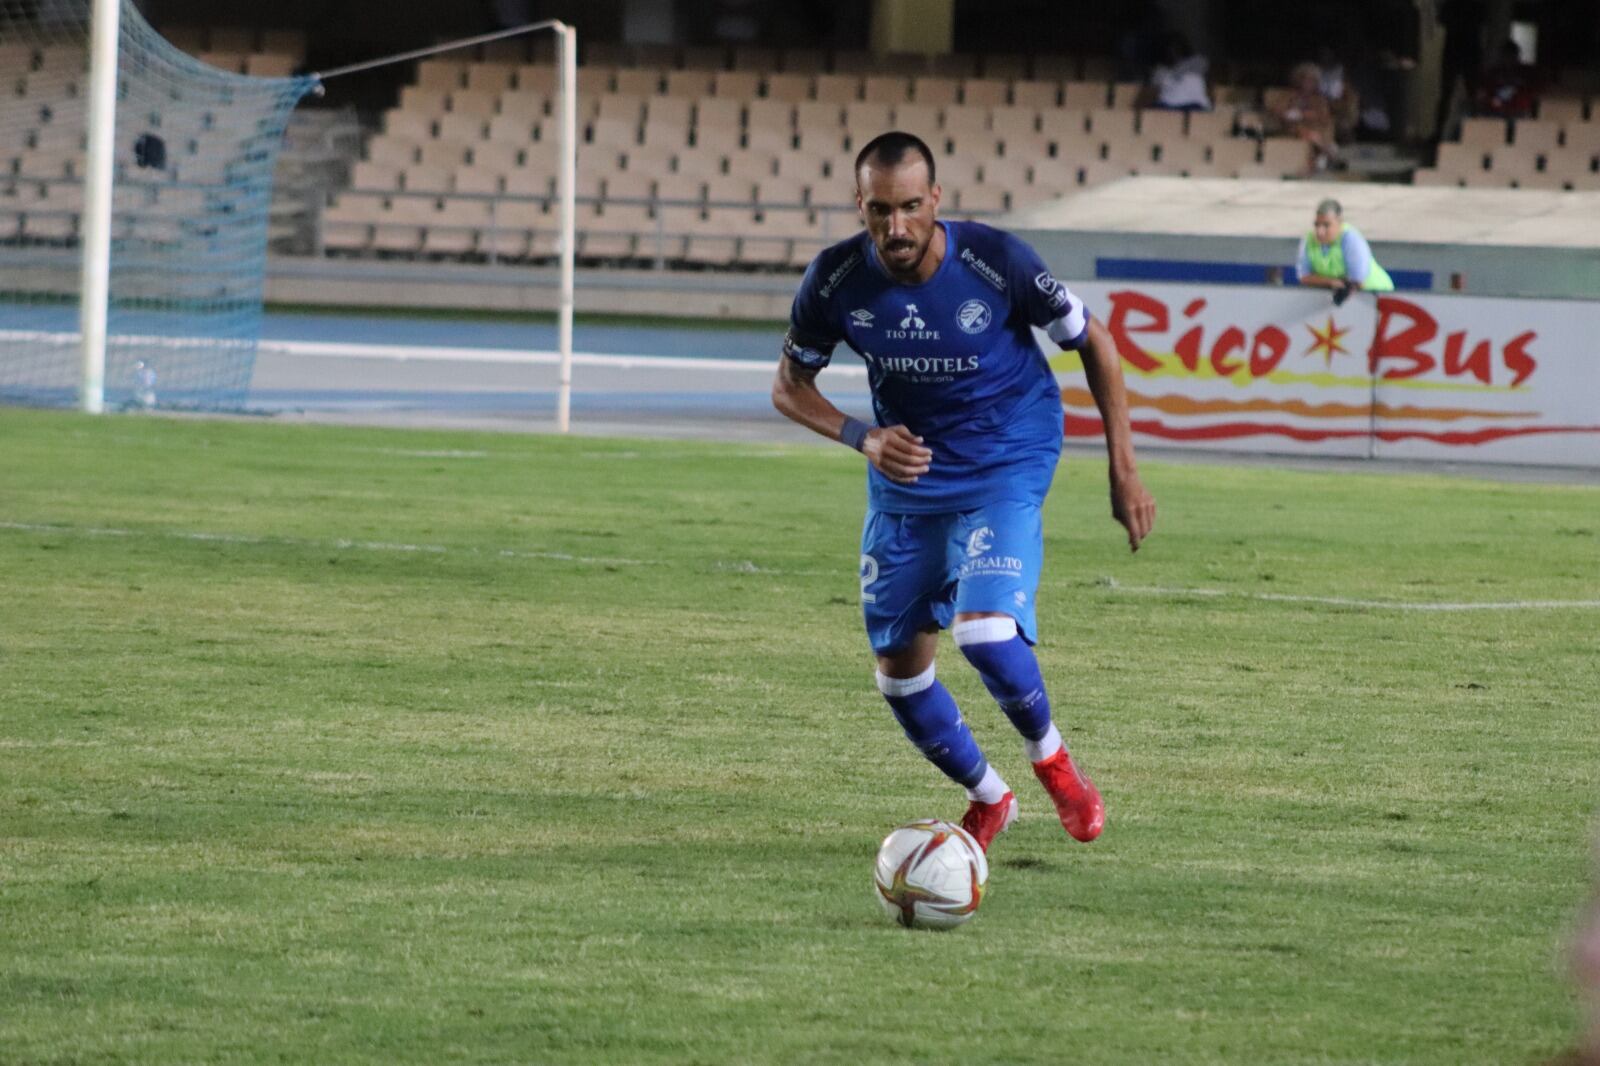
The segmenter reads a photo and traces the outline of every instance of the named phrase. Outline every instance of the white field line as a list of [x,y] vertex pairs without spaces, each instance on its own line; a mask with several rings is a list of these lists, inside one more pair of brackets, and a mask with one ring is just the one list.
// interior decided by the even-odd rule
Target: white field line
[[[438,545],[340,539],[327,541],[191,531],[149,531],[56,524],[0,521],[0,530],[97,537],[153,537],[200,542],[440,555],[457,554],[623,566],[669,566],[666,560],[582,556],[571,553],[539,550],[454,548]],[[1305,604],[1363,609],[1435,612],[1600,609],[1600,600],[1528,600],[1472,602],[1407,602],[1275,593],[1258,593],[1220,589],[1159,586],[1129,586],[1113,581],[1102,580],[1086,587],[1103,591],[1175,598],[1193,597]],[[751,562],[717,560],[710,565],[716,572],[778,576],[827,576],[836,573],[831,570],[784,570],[760,567]]]
[[469,548],[452,548],[439,545],[347,540],[321,541],[297,538],[210,533],[197,531],[145,531],[97,527],[83,527],[55,524],[0,522],[0,530],[96,537],[155,537],[196,542],[214,542],[230,544],[305,547],[323,550],[331,549],[442,555],[446,554],[489,555],[505,558],[533,559],[606,565],[631,566],[664,565],[658,560],[582,556],[563,552],[532,550],[502,549],[485,552]]
[[[555,350],[432,346],[284,340],[260,340],[257,345],[258,352],[301,357],[346,358],[398,361],[422,360],[537,365],[558,365],[562,356]],[[765,360],[719,359],[667,356],[573,352],[573,365],[622,369],[648,368],[773,373],[777,366],[777,355]],[[77,333],[16,330],[0,330],[0,340],[73,346],[78,343]],[[211,346],[219,343],[214,339],[153,336],[117,335],[115,342],[178,348]],[[866,377],[865,366],[842,365],[829,368],[831,377]],[[781,338],[775,338],[772,348],[776,353]]]
[[1116,592],[1168,597],[1236,598],[1265,602],[1299,603],[1367,609],[1432,612],[1541,610],[1558,609],[1600,609],[1600,600],[1535,600],[1460,602],[1415,602],[1376,600],[1292,594],[1260,593],[1220,589],[1155,586],[1127,586],[1114,582],[1103,582],[1092,586]]

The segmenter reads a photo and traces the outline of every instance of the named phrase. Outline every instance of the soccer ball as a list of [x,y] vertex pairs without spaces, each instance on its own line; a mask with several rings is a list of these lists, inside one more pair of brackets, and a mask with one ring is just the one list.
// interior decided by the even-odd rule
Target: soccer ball
[[905,927],[950,929],[969,920],[979,907],[989,873],[985,854],[974,838],[959,826],[940,820],[926,819],[898,827],[885,838],[877,854],[874,873],[875,894],[884,911]]

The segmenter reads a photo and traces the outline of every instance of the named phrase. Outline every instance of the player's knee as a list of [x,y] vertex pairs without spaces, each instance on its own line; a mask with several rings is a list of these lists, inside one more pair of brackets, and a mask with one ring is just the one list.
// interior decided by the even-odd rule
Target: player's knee
[[878,688],[890,706],[897,720],[911,741],[923,750],[945,743],[946,734],[961,727],[960,716],[953,699],[936,679],[934,666],[929,665],[924,671],[910,678],[893,678],[880,671],[876,674]]
[[1041,681],[1035,657],[1025,641],[1020,638],[1015,620],[1005,616],[970,619],[957,623],[953,629],[954,639],[961,652],[979,673],[989,691],[1004,706],[1025,703],[1036,698],[1041,689]]

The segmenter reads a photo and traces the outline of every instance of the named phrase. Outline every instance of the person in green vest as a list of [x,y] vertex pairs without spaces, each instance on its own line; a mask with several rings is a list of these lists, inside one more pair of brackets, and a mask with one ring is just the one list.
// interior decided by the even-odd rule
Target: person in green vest
[[1388,274],[1376,261],[1366,240],[1356,228],[1342,222],[1342,206],[1334,199],[1325,199],[1317,205],[1313,228],[1300,242],[1297,260],[1299,284],[1333,290],[1334,303],[1342,304],[1353,291],[1389,292],[1394,290],[1394,283]]

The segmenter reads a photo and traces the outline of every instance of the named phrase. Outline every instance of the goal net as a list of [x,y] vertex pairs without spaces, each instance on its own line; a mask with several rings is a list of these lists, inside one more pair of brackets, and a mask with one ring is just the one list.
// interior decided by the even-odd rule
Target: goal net
[[[249,389],[260,326],[268,219],[274,167],[288,115],[316,79],[253,77],[211,67],[175,48],[152,29],[129,0],[121,0],[117,66],[109,286],[104,367],[104,406],[222,409],[242,407]],[[90,0],[0,0],[0,402],[48,406],[73,405],[82,375],[80,309],[89,106]]]

